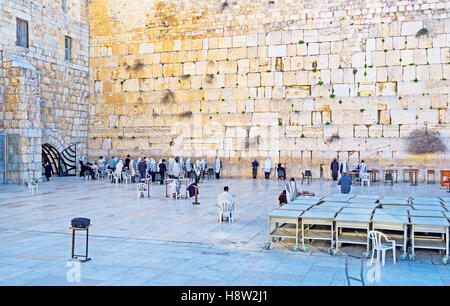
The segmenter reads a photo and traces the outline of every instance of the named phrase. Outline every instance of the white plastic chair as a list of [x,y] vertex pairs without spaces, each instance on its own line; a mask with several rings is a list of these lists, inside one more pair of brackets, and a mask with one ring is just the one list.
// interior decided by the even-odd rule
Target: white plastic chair
[[365,184],[366,182],[367,186],[370,186],[370,174],[368,173],[363,173],[361,179],[361,186],[364,186],[364,182]]
[[131,184],[131,175],[128,173],[126,172],[122,174],[122,178],[125,183],[128,184],[129,181]]
[[120,179],[120,177],[118,173],[115,172],[111,175],[113,175],[113,180],[115,184],[118,184]]
[[27,184],[28,190],[29,191],[30,191],[32,195],[36,189],[36,193],[38,190],[38,185],[37,181],[30,180],[26,180],[25,183]]
[[[392,250],[393,254],[394,265],[395,263],[396,265],[396,247],[395,242],[396,241],[387,239],[387,237],[381,232],[373,230],[369,232],[369,237],[372,241],[372,253],[371,262],[373,262],[374,254],[376,250],[377,252],[377,263],[379,260],[380,251],[382,254],[382,264],[384,267],[385,261],[385,254],[387,250]],[[382,244],[382,237],[388,243],[392,244],[390,245]]]
[[111,183],[113,176],[113,171],[110,169],[106,169],[107,177],[108,181],[110,181]]
[[145,197],[147,193],[147,184],[143,183],[138,183],[137,186],[138,199],[142,197]]
[[228,218],[228,222],[233,222],[234,206],[232,203],[228,202],[220,202],[218,203],[219,215],[219,222],[222,223],[223,217]]

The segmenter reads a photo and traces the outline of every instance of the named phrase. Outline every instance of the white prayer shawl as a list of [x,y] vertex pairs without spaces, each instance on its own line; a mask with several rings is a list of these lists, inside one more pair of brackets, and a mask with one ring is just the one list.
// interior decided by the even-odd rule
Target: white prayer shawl
[[131,176],[135,176],[136,173],[135,168],[135,161],[133,160],[130,161],[130,166],[129,166],[131,174]]
[[179,161],[180,171],[182,171],[183,170],[185,165],[184,164],[183,157],[180,157]]
[[197,159],[196,164],[194,164],[194,170],[197,176],[200,176],[201,172],[201,164],[199,160],[198,161]]
[[365,162],[361,163],[360,168],[359,177],[361,178],[364,173],[367,173],[367,167],[365,163],[363,163]]
[[298,192],[297,185],[295,181],[290,181],[289,184],[290,184],[291,194],[291,200],[293,200],[298,196]]
[[191,172],[192,170],[192,162],[190,158],[188,158],[186,162],[186,170],[187,172]]
[[348,162],[349,161],[345,160],[342,162],[342,173],[345,173],[349,171]]
[[215,163],[215,172],[218,173],[219,173],[221,168],[220,165],[220,159],[221,158],[217,157]]
[[290,189],[286,189],[286,197],[287,203],[290,203],[292,200],[292,196],[290,191],[288,190]]
[[175,162],[173,164],[172,171],[172,175],[176,177],[177,179],[180,175],[181,170],[179,164]]
[[173,175],[173,165],[176,163],[173,158],[169,158],[168,164],[168,168],[167,170],[169,175]]
[[124,164],[123,165],[123,161],[122,159],[120,160],[119,161],[116,166],[115,172],[120,175],[121,175]]
[[272,163],[271,158],[267,158],[264,163],[264,171],[267,172],[271,172],[272,167]]
[[162,160],[161,158],[158,162],[157,167],[157,172],[161,171],[160,170],[159,166],[162,162]]
[[156,172],[157,164],[156,166],[156,162],[152,157],[150,160],[150,171],[155,172]]
[[204,157],[201,161],[201,167],[204,171],[206,167],[206,161]]

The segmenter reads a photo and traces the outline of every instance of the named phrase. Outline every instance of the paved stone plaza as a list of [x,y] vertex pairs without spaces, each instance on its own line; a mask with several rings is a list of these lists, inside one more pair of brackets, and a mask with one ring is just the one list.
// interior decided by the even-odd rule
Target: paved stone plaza
[[[87,182],[77,177],[56,178],[49,183],[40,184],[38,193],[32,197],[24,186],[0,185],[0,285],[246,285],[345,285],[344,256],[332,256],[327,254],[329,243],[322,242],[316,243],[305,253],[291,251],[288,245],[282,244],[268,250],[264,249],[264,243],[268,241],[267,232],[267,214],[277,206],[277,197],[284,183],[273,180],[229,179],[206,181],[200,184],[200,205],[195,206],[185,199],[174,200],[165,198],[164,186],[152,185],[150,198],[137,199],[135,184],[121,184],[117,186],[104,180]],[[437,251],[421,251],[413,262],[400,260],[394,266],[389,252],[386,265],[382,267],[379,282],[373,282],[368,285],[450,285],[450,267],[442,264]],[[81,283],[67,282],[66,274],[72,267],[67,265],[71,252],[71,241],[70,220],[75,217],[89,217],[93,225],[90,232],[89,254],[92,260],[81,265]],[[421,183],[416,188],[400,182],[392,187],[377,183],[367,187],[354,186],[352,193],[359,193],[404,196],[432,196],[447,195],[437,184],[429,185]],[[229,185],[237,200],[237,204],[234,223],[217,223],[216,197],[225,185]],[[327,195],[338,191],[338,187],[332,181],[315,181],[310,185],[303,188],[314,192],[318,195]],[[363,247],[343,246],[342,251],[346,253],[359,254],[364,251]],[[359,261],[351,261],[351,269],[356,276],[359,270]],[[84,239],[79,235],[78,253],[83,253]]]

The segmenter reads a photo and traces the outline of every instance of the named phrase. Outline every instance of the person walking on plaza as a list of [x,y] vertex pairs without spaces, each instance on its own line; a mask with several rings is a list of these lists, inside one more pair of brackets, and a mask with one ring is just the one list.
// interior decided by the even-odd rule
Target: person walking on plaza
[[284,167],[283,167],[281,163],[278,163],[277,170],[278,175],[278,179],[285,180],[286,180],[286,171]]
[[258,161],[255,159],[252,163],[252,171],[253,179],[256,179],[257,175],[257,169],[259,165]]
[[352,181],[351,177],[347,176],[347,174],[348,173],[344,172],[337,184],[341,186],[341,192],[342,194],[346,194],[350,193],[351,189]]
[[340,169],[340,173],[342,177],[343,173],[347,173],[349,171],[349,167],[348,162],[349,161],[345,160],[341,163]]
[[222,163],[219,157],[217,157],[215,163],[215,167],[216,179],[220,179],[220,172],[222,167]]
[[338,177],[339,168],[339,164],[337,160],[337,158],[334,158],[331,164],[330,168],[332,172],[332,175],[333,181],[336,181]]
[[265,175],[265,179],[269,179],[270,174],[272,167],[272,162],[270,157],[267,157],[267,158],[264,163],[264,169]]
[[49,181],[49,179],[52,175],[52,167],[48,159],[47,159],[44,164],[45,174],[47,181]]

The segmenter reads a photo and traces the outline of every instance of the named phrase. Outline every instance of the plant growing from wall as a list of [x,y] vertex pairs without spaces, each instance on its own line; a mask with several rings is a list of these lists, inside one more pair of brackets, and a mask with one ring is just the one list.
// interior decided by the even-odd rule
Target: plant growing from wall
[[435,153],[440,152],[446,152],[447,148],[440,138],[440,135],[438,131],[430,131],[426,129],[417,129],[410,134],[407,138],[407,147],[408,153],[413,154]]
[[190,111],[185,111],[187,112],[180,113],[178,116],[181,118],[188,118],[192,117],[192,112]]
[[206,83],[207,83],[211,84],[212,83],[214,78],[214,74],[207,74],[205,78]]

